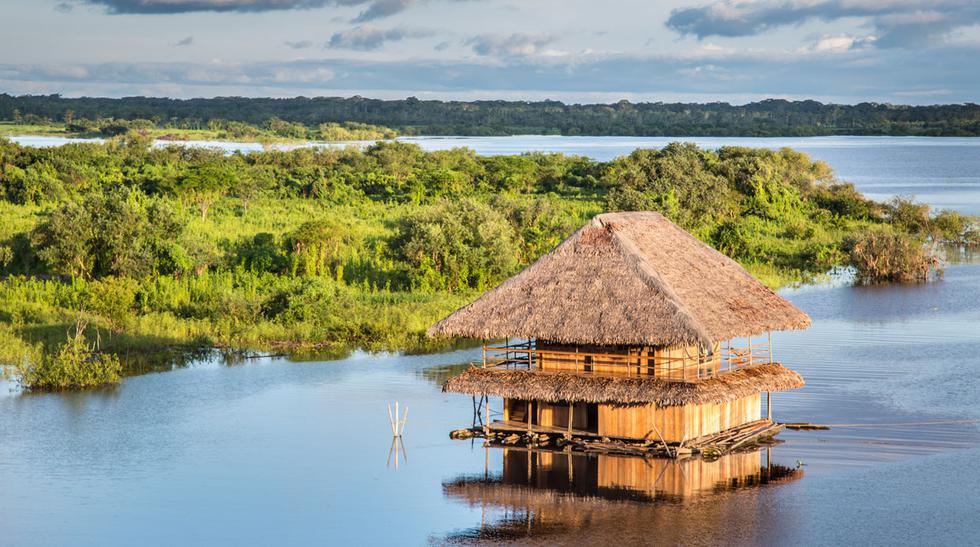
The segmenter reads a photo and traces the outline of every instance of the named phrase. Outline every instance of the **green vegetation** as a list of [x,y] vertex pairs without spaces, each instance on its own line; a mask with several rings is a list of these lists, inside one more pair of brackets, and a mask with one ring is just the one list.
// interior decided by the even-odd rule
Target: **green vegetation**
[[97,351],[98,342],[90,343],[85,338],[86,322],[79,318],[74,327],[74,332],[68,331],[67,339],[52,352],[45,352],[42,346],[28,344],[10,333],[7,328],[0,332],[0,339],[6,338],[4,353],[13,367],[13,375],[18,383],[27,389],[36,390],[62,390],[95,387],[119,382],[123,368],[117,355]]
[[[921,250],[928,241],[977,239],[971,220],[947,211],[933,217],[925,207],[902,199],[885,205],[864,199],[851,185],[835,180],[829,167],[798,152],[731,148],[709,151],[677,143],[660,150],[640,150],[607,163],[557,154],[481,157],[466,149],[425,153],[415,145],[385,141],[363,149],[305,149],[226,155],[214,150],[180,147],[150,148],[147,139],[126,137],[101,144],[74,144],[56,148],[28,148],[0,139],[0,342],[5,346],[0,361],[18,364],[23,383],[60,387],[109,381],[115,366],[109,358],[206,347],[299,350],[352,348],[421,350],[444,342],[427,340],[423,332],[432,323],[535,260],[595,214],[605,210],[658,209],[703,240],[730,254],[772,286],[804,280],[853,261],[867,279],[901,279],[861,265],[884,246],[862,240],[864,234],[883,233],[904,248]],[[64,342],[82,311],[89,324]],[[89,365],[87,379],[64,380]]]
[[[565,104],[557,101],[495,101],[377,100],[358,97],[301,97],[286,99],[229,97],[188,100],[146,97],[69,99],[58,96],[14,96],[0,93],[0,119],[32,124],[50,121],[101,120],[106,117],[107,131],[127,123],[194,131],[222,132],[223,136],[214,138],[253,139],[252,132],[258,131],[281,138],[309,138],[310,132],[319,131],[321,139],[332,139],[321,125],[354,122],[389,127],[407,135],[497,135],[530,134],[659,136],[774,136],[873,135],[980,136],[980,104],[961,104],[918,106],[866,103],[853,105],[825,104],[814,101],[768,100],[736,106],[725,103],[690,104],[666,103]],[[356,133],[360,128],[351,126],[345,129]]]
[[321,141],[374,141],[395,139],[397,131],[385,127],[355,122],[333,123],[322,123],[313,128],[302,124],[271,118],[260,124],[214,119],[204,124],[197,121],[183,122],[172,120],[164,122],[144,119],[98,118],[91,120],[84,118],[75,118],[71,110],[64,114],[62,123],[52,119],[35,115],[23,115],[16,109],[7,121],[0,121],[0,136],[30,135],[93,138],[109,138],[127,135],[169,141],[202,140],[220,140],[258,142],[263,143]]

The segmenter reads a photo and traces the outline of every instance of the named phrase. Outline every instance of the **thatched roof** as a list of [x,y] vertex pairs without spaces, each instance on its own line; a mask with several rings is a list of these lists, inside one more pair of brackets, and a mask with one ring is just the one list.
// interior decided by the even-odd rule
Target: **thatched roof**
[[659,406],[679,406],[688,404],[719,403],[740,398],[764,391],[782,391],[804,387],[804,379],[796,372],[776,363],[751,366],[694,382],[678,382],[650,376],[607,376],[520,369],[471,368],[465,372],[449,379],[443,386],[443,391],[473,395],[487,395],[515,399],[554,402],[575,402],[621,404],[655,404]]
[[486,339],[514,337],[535,338],[572,344],[673,346],[691,344],[709,345],[716,341],[759,334],[773,330],[803,329],[811,324],[808,316],[754,278],[737,263],[703,243],[656,212],[633,212],[600,214],[549,253],[496,288],[432,326],[428,334]]

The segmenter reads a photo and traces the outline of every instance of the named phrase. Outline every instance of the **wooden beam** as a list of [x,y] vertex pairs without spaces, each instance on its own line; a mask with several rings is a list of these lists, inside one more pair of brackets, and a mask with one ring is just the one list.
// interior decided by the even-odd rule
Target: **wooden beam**
[[567,424],[567,429],[569,437],[571,437],[573,428],[574,413],[574,409],[575,405],[574,402],[570,402],[568,407]]
[[534,406],[533,401],[528,400],[526,404],[527,405],[526,410],[527,431],[532,431],[532,410]]

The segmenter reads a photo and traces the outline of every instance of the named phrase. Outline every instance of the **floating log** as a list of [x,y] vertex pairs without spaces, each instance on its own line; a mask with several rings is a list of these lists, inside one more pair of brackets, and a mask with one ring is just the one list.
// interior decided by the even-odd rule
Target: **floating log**
[[817,424],[807,423],[786,423],[788,424],[783,424],[785,428],[795,430],[827,430],[831,429],[830,426]]

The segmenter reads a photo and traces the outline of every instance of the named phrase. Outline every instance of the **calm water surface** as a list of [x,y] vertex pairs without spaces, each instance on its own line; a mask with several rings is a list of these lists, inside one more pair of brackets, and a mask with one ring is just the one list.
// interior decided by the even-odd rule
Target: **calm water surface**
[[[952,208],[968,214],[980,214],[980,138],[884,137],[739,138],[514,136],[510,137],[406,137],[399,140],[416,143],[428,150],[439,150],[467,146],[484,155],[517,154],[529,151],[559,152],[586,156],[601,160],[607,160],[627,154],[638,148],[660,148],[673,141],[694,142],[703,147],[740,146],[775,148],[789,147],[806,152],[814,158],[828,162],[839,178],[855,183],[862,192],[874,199],[885,200],[897,195],[911,195],[938,208]],[[238,151],[247,152],[263,150],[262,144],[207,141],[176,141],[157,143],[220,148],[229,152]],[[84,139],[24,136],[13,137],[13,141],[32,146],[55,146]],[[272,145],[277,148],[286,149],[302,146],[362,146],[366,143],[321,143]]]
[[[869,426],[780,434],[785,443],[766,452],[706,464],[686,462],[635,467],[619,462],[575,459],[570,470],[563,455],[535,454],[528,474],[526,456],[474,443],[449,440],[448,431],[470,423],[472,407],[469,397],[442,394],[440,382],[479,355],[479,349],[420,356],[353,354],[342,360],[305,362],[268,358],[227,366],[211,360],[180,370],[128,378],[112,390],[67,394],[19,394],[3,386],[0,395],[0,545],[393,544],[500,541],[554,543],[836,544],[978,544],[979,540],[980,429],[973,423],[901,424],[979,419],[980,262],[950,266],[943,282],[924,286],[860,288],[821,285],[784,292],[815,320],[811,330],[776,336],[776,356],[806,376],[806,388],[775,396],[775,415],[780,420]],[[395,464],[385,404],[396,400],[410,409],[403,447]],[[643,480],[609,480],[634,473]]]

